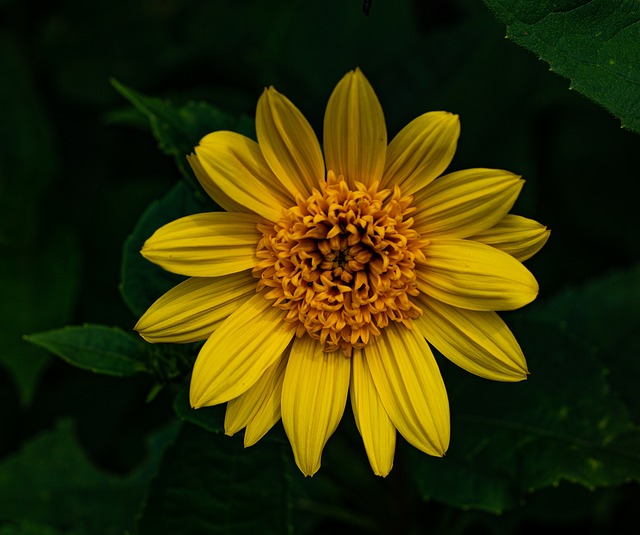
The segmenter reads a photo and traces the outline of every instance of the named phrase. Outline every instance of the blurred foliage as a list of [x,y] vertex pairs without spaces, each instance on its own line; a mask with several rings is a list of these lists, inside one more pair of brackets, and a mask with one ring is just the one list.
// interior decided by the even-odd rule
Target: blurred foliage
[[0,97],[6,104],[1,125],[3,142],[0,146],[0,272],[0,315],[3,319],[3,327],[0,331],[0,361],[10,374],[18,387],[22,403],[27,403],[32,399],[37,382],[49,360],[47,354],[21,341],[22,334],[44,328],[59,320],[69,320],[77,285],[79,254],[75,236],[69,229],[46,229],[46,219],[41,212],[46,205],[48,191],[54,181],[59,169],[59,157],[56,151],[53,127],[46,114],[42,100],[35,86],[25,55],[10,35],[0,33],[0,61],[4,80],[0,88]]
[[[360,1],[157,0],[35,3],[0,1],[1,129],[0,167],[0,535],[114,533],[412,533],[565,533],[568,528],[585,533],[633,532],[640,491],[640,396],[638,392],[640,337],[640,212],[636,209],[638,136],[618,126],[638,130],[638,2],[486,0],[501,22],[481,3],[473,0],[396,1],[374,0],[366,17]],[[472,377],[440,359],[452,406],[452,446],[443,460],[426,457],[400,442],[392,475],[382,481],[371,474],[356,427],[348,413],[326,449],[320,473],[306,480],[292,466],[291,454],[280,425],[257,445],[243,452],[240,439],[222,436],[223,408],[189,410],[184,380],[198,347],[149,346],[129,332],[141,312],[177,279],[139,258],[139,246],[158,226],[181,215],[217,208],[200,191],[183,157],[210,129],[227,128],[251,134],[255,104],[264,86],[273,85],[294,101],[320,133],[325,102],[341,75],[359,65],[375,87],[385,111],[390,138],[411,119],[425,111],[443,109],[461,114],[462,134],[452,170],[481,166],[507,168],[528,180],[515,211],[552,227],[550,243],[528,265],[541,283],[541,296],[534,306],[505,316],[524,348],[532,374],[525,384],[496,384]],[[21,337],[35,333],[30,339],[81,368],[128,377],[109,377],[74,368]],[[568,89],[570,85],[617,116]],[[96,360],[96,350],[111,349]]]
[[[152,456],[132,474],[126,477],[105,473],[94,467],[77,444],[69,421],[63,419],[53,430],[44,432],[32,440],[18,453],[4,460],[0,466],[0,517],[24,519],[42,526],[46,525],[65,530],[71,528],[81,533],[95,533],[114,534],[133,529],[135,517],[145,494],[147,480],[158,462],[159,452],[152,449]],[[176,432],[164,431],[169,438]]]
[[289,532],[291,522],[291,483],[283,444],[267,441],[254,450],[252,455],[246,455],[239,440],[208,432],[194,426],[184,425],[174,444],[166,450],[163,465],[152,485],[139,525],[139,534],[171,533],[177,535],[196,533],[236,534],[247,533],[280,534]]

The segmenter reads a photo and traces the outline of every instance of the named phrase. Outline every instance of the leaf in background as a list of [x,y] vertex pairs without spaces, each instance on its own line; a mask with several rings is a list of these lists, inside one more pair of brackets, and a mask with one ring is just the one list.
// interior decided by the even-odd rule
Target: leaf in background
[[533,52],[550,65],[553,70],[570,79],[572,87],[600,104],[621,120],[622,126],[640,133],[640,5],[634,0],[485,0],[486,4],[491,8],[507,27],[507,37]]
[[6,247],[0,247],[2,254],[0,262],[0,315],[2,326],[0,330],[0,361],[10,372],[19,390],[22,403],[27,405],[33,397],[38,380],[50,358],[46,352],[22,340],[25,334],[63,323],[69,316],[75,300],[79,264],[77,242],[67,233],[60,231],[42,240],[34,251],[24,251]]
[[[452,435],[451,448],[444,460],[437,460],[418,455],[414,456],[416,479],[424,495],[456,506],[468,506],[498,512],[515,505],[528,493],[566,480],[592,488],[615,485],[630,481],[640,481],[640,429],[633,421],[639,406],[637,354],[630,353],[631,346],[640,347],[639,321],[640,269],[592,282],[579,291],[570,291],[549,302],[529,311],[526,320],[514,324],[517,337],[525,352],[532,373],[527,381],[519,384],[500,384],[465,376],[443,363],[443,369],[452,375],[448,383],[452,409]],[[611,377],[613,383],[623,394],[628,406],[611,390],[606,363],[617,370]],[[620,352],[624,344],[628,351]]]
[[186,156],[191,153],[202,137],[213,131],[220,130],[232,130],[253,137],[253,121],[245,117],[238,119],[204,102],[191,102],[179,107],[175,106],[169,101],[145,96],[113,80],[112,83],[116,90],[134,105],[138,111],[145,115],[149,121],[153,134],[157,140],[160,148],[166,155],[174,157],[177,165],[183,177],[188,182],[199,192],[201,191],[186,161]]
[[28,442],[21,451],[3,460],[0,466],[0,519],[17,523],[40,524],[62,529],[66,534],[71,527],[79,533],[100,533],[106,535],[118,535],[133,528],[135,517],[142,500],[149,479],[159,461],[161,445],[168,443],[176,429],[168,429],[158,433],[152,440],[149,458],[134,474],[126,477],[113,476],[101,471],[92,464],[76,442],[70,421],[61,421],[54,430],[45,432]]
[[640,265],[630,269],[614,272],[594,280],[580,287],[567,288],[554,298],[531,309],[530,317],[556,325],[568,335],[583,341],[590,349],[607,367],[607,379],[628,407],[636,424],[640,424],[640,391],[637,386],[640,375]]
[[80,327],[75,326],[33,334],[26,337],[29,342],[48,350],[73,365],[98,373],[116,376],[129,376],[138,372],[147,371],[148,350],[143,340],[138,336],[118,328],[99,325],[85,325]]
[[153,203],[147,208],[124,245],[121,270],[121,284],[120,288],[123,298],[133,313],[138,317],[161,295],[184,279],[168,272],[146,260],[140,254],[140,250],[144,242],[159,228],[166,223],[187,215],[203,212],[212,211],[214,204],[206,205],[200,198],[195,196],[193,190],[186,186],[183,182],[179,182],[160,200]]
[[279,535],[291,532],[291,495],[289,467],[282,450],[284,446],[275,442],[266,441],[252,447],[250,452],[244,450],[240,437],[232,438],[184,423],[173,446],[166,452],[158,476],[153,482],[139,525],[139,535],[155,535],[162,533],[181,535],[200,533],[234,535],[275,534]]

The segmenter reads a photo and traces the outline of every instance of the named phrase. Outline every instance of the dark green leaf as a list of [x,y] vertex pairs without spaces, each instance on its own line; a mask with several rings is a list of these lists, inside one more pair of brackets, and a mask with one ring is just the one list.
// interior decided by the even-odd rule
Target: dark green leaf
[[202,137],[211,132],[219,130],[231,130],[252,136],[253,130],[253,122],[245,117],[238,119],[204,102],[191,102],[179,107],[174,105],[169,101],[145,96],[113,80],[114,87],[142,113],[147,117],[153,133],[159,144],[161,150],[166,154],[175,158],[177,164],[184,178],[198,191],[201,191],[186,162],[185,156],[191,153]]
[[636,424],[640,424],[640,391],[638,387],[638,377],[640,377],[640,292],[640,266],[623,271],[617,271],[602,277],[580,287],[567,288],[555,298],[532,309],[531,316],[552,323],[569,335],[581,340],[588,345],[591,352],[597,355],[607,368],[608,380],[627,405]]
[[275,442],[262,442],[245,451],[241,439],[209,432],[196,426],[184,424],[182,430],[173,446],[166,453],[158,477],[153,483],[139,526],[139,535],[156,535],[160,533],[170,533],[174,535],[198,534],[253,535],[281,535],[291,532],[291,496],[289,466],[282,450],[284,446]]
[[566,480],[592,488],[640,479],[640,429],[632,424],[626,407],[610,390],[602,363],[587,344],[575,339],[552,323],[527,321],[514,330],[528,358],[531,375],[526,382],[514,384],[494,383],[463,374],[444,365],[452,405],[452,430],[451,447],[445,459],[435,459],[419,454],[413,455],[416,479],[424,495],[458,506],[473,507],[498,512],[515,505],[528,493]]
[[121,285],[120,289],[124,300],[135,315],[139,316],[162,294],[184,279],[168,272],[144,259],[139,252],[144,242],[159,228],[163,225],[181,217],[196,213],[212,211],[214,204],[206,204],[194,195],[193,191],[182,182],[178,182],[161,200],[150,205],[139,220],[133,232],[126,241],[124,245],[121,272]]
[[551,69],[571,80],[571,87],[599,103],[620,119],[624,127],[640,132],[640,9],[636,0],[485,0],[507,27],[507,37],[533,52],[550,65]]
[[[3,461],[0,465],[0,519],[21,523],[48,525],[57,528],[85,534],[121,535],[126,529],[131,530],[149,478],[159,458],[159,451],[152,452],[148,462],[130,477],[118,477],[106,474],[93,466],[76,442],[71,425],[68,421],[63,421],[53,430],[40,435],[25,445],[21,451]],[[164,441],[172,436],[173,432],[167,432]]]
[[71,364],[98,373],[116,376],[128,376],[143,371],[147,371],[148,352],[145,342],[136,334],[128,333],[119,328],[96,325],[85,325],[81,327],[71,327],[39,333],[27,336],[27,340],[50,351]]

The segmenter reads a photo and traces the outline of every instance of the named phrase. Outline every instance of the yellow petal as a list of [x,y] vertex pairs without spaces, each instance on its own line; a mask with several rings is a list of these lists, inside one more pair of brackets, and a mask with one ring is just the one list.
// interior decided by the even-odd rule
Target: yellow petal
[[261,235],[255,227],[262,219],[254,214],[220,212],[191,215],[178,219],[158,229],[145,243],[141,251],[142,256],[168,271],[182,275],[200,277],[216,277],[250,269],[256,264],[255,250]]
[[192,169],[198,181],[209,196],[213,199],[215,203],[226,211],[231,212],[245,212],[249,213],[253,212],[249,208],[234,200],[222,191],[206,172],[203,167],[197,155],[192,153],[186,157],[188,162]]
[[319,188],[324,178],[324,163],[320,146],[316,136],[306,118],[288,99],[273,88],[269,88],[264,91],[258,102],[256,118],[256,128],[259,145],[268,164],[280,181],[294,198],[300,193],[305,198],[312,194],[312,188]]
[[534,277],[523,265],[508,254],[486,245],[468,240],[454,239],[438,239],[431,242],[424,250],[426,262],[417,266],[418,288],[426,294],[450,305],[471,310],[485,311],[512,310],[523,306],[534,300],[538,292],[538,284]]
[[357,180],[368,185],[381,179],[385,163],[387,138],[385,122],[382,108],[370,84],[360,70],[356,69],[343,77],[334,90],[327,105],[324,123],[324,146],[327,170],[334,171],[337,176],[342,175],[352,188]]
[[229,401],[226,409],[224,426],[226,435],[232,435],[246,427],[245,440],[245,448],[255,444],[280,418],[281,392],[288,356],[286,351],[278,361],[265,371],[258,381],[243,394]]
[[401,324],[393,323],[386,328],[366,346],[364,353],[378,394],[389,417],[402,436],[412,445],[430,455],[443,456],[448,447],[450,435],[449,407],[447,393],[436,362],[427,343],[420,333]]
[[[206,175],[206,180],[196,174],[205,190],[220,206],[225,207],[225,198],[232,199],[233,203],[241,205],[271,221],[278,222],[283,211],[293,205],[293,197],[286,192],[267,164],[257,143],[250,139],[237,133],[225,131],[217,131],[204,137],[195,149],[196,155]],[[224,197],[218,196],[216,191],[223,191]]]
[[425,238],[445,237],[450,238],[464,238],[487,229],[499,222],[510,210],[519,194],[524,182],[519,176],[507,171],[488,169],[470,169],[449,174],[441,177],[419,191],[414,196],[414,206],[418,207],[415,214],[413,228]]
[[373,471],[376,475],[386,477],[392,469],[396,442],[396,430],[383,405],[372,378],[366,359],[361,350],[355,350],[352,359],[352,371],[350,393],[352,409],[357,427],[362,437],[367,455]]
[[294,334],[294,330],[286,329],[283,318],[285,313],[272,305],[272,301],[265,299],[262,294],[256,294],[218,327],[203,346],[195,362],[191,381],[190,394],[191,405],[195,408],[214,405],[226,402],[241,395],[257,382],[264,372],[280,358]]
[[286,368],[286,364],[288,360],[289,352],[287,351],[282,359],[281,365],[278,369],[278,375],[270,392],[269,396],[261,406],[252,420],[246,427],[244,439],[244,447],[250,447],[259,441],[281,418],[281,404],[284,375]]
[[526,379],[528,372],[525,358],[514,336],[501,318],[494,312],[481,312],[462,309],[442,303],[421,293],[417,300],[424,313],[414,321],[423,336],[441,353],[450,360],[467,371],[484,378],[500,381],[520,381]]
[[139,320],[135,328],[146,341],[153,343],[189,343],[207,339],[220,323],[256,293],[256,280],[249,271],[212,278],[191,278],[181,283],[156,300]]
[[451,162],[455,153],[460,132],[460,125],[458,116],[447,112],[439,111],[424,114],[413,120],[398,133],[389,145],[382,183],[382,187],[391,187],[395,184],[400,186],[404,194],[411,194],[426,186],[434,179],[444,172]]
[[294,339],[285,375],[282,394],[282,421],[293,450],[296,463],[305,476],[312,476],[320,467],[322,451],[326,443],[337,427],[344,412],[350,377],[351,361],[340,352],[324,353],[321,344],[308,336]]
[[470,239],[481,242],[506,252],[521,262],[530,258],[540,250],[549,238],[550,232],[547,228],[534,220],[515,215],[509,214],[492,227],[474,235]]

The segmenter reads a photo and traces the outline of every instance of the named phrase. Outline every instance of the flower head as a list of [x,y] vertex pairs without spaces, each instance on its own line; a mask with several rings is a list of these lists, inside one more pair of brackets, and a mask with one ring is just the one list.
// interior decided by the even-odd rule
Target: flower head
[[324,126],[324,156],[314,132],[298,108],[273,88],[266,89],[258,102],[256,122],[258,143],[233,132],[219,131],[205,136],[188,160],[204,189],[226,212],[196,214],[165,225],[144,244],[142,255],[170,271],[191,277],[158,299],[135,326],[147,341],[184,343],[206,339],[195,363],[191,383],[191,403],[195,408],[228,402],[224,430],[231,435],[245,428],[245,446],[255,443],[281,418],[298,466],[306,476],[319,470],[322,449],[342,418],[348,395],[373,472],[385,476],[392,468],[397,430],[410,444],[431,455],[443,456],[449,444],[449,408],[445,387],[429,344],[470,373],[494,380],[517,381],[527,378],[526,361],[514,337],[495,311],[516,309],[535,299],[538,288],[535,278],[521,263],[542,248],[550,233],[536,221],[509,214],[524,182],[516,175],[504,170],[472,169],[440,176],[452,160],[459,134],[459,117],[445,112],[429,112],[413,120],[388,144],[382,109],[370,84],[358,69],[341,79],[327,105]]

